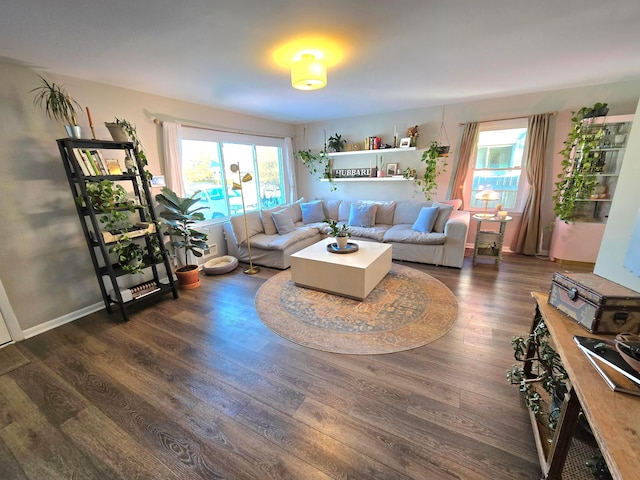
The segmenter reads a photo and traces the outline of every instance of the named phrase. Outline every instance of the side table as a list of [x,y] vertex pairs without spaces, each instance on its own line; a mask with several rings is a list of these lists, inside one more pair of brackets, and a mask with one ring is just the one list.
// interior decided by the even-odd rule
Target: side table
[[[511,221],[513,217],[507,216],[503,217],[493,216],[485,216],[482,214],[474,214],[473,219],[477,221],[477,228],[474,246],[473,263],[475,267],[477,258],[487,258],[494,259],[497,266],[499,266],[502,256],[502,249],[504,238],[504,234],[507,222]],[[481,230],[481,226],[482,222],[499,222],[499,231]]]

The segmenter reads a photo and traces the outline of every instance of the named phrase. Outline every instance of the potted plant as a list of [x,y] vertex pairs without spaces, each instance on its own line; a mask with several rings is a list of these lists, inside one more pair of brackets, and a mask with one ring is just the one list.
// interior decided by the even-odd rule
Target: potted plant
[[335,237],[339,249],[345,249],[348,242],[348,238],[352,236],[348,225],[346,224],[339,225],[335,220],[326,218],[322,221],[328,224],[330,231],[330,236]]
[[602,104],[598,103],[591,107],[584,107],[573,113],[571,127],[564,148],[560,153],[563,157],[561,164],[561,172],[558,177],[552,198],[554,202],[554,212],[558,218],[567,223],[574,220],[576,216],[576,202],[590,197],[597,182],[596,172],[602,169],[602,152],[599,151],[600,142],[605,130],[593,127],[592,120],[586,120],[593,117],[584,117],[585,112],[596,111]]
[[[114,122],[105,122],[106,127],[108,128],[114,141],[121,142],[132,142],[144,169],[148,164],[148,160],[146,156],[145,151],[138,136],[136,126],[125,119],[120,119],[116,117]],[[125,161],[127,169],[130,172],[135,170],[135,161],[128,157]],[[152,174],[145,169],[144,173],[147,180],[151,180]]]
[[[196,257],[202,257],[202,251],[206,249],[207,234],[195,230],[192,226],[196,223],[204,220],[206,216],[200,211],[206,207],[195,207],[199,200],[199,191],[188,197],[180,197],[168,187],[164,187],[155,199],[163,209],[159,215],[161,221],[168,226],[168,230],[165,234],[171,237],[171,243],[180,265],[175,271],[180,288],[185,289],[197,288],[200,284],[197,264],[190,263],[190,254]],[[182,250],[182,256],[179,255]]]
[[422,178],[415,177],[416,179],[416,183],[421,186],[423,192],[428,201],[429,199],[430,201],[432,192],[437,188],[437,177],[444,172],[447,165],[446,159],[439,163],[439,158],[444,158],[442,153],[446,147],[446,152],[448,152],[448,146],[444,147],[440,145],[438,141],[432,141],[427,149],[423,153],[421,159],[426,165],[425,171]]
[[43,108],[48,117],[64,123],[67,134],[70,138],[81,138],[81,130],[78,124],[77,119],[76,108],[81,108],[78,102],[72,98],[66,91],[64,87],[53,82],[48,82],[44,77],[40,76],[41,85],[31,90],[30,93],[35,92],[34,104]]
[[340,135],[336,133],[334,136],[330,136],[327,143],[328,147],[330,148],[335,152],[341,152],[343,148],[347,141],[342,139],[341,135]]
[[592,107],[583,107],[575,114],[581,119],[590,118],[595,117],[606,116],[609,110],[607,103],[596,102]]

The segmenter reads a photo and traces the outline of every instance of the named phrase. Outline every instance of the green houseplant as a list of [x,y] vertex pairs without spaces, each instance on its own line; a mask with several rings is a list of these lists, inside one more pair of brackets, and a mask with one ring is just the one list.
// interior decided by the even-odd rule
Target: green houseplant
[[331,191],[335,191],[337,188],[331,174],[331,159],[324,150],[317,153],[312,153],[311,150],[301,150],[296,154],[311,174],[321,179],[327,179],[330,183]]
[[421,186],[421,188],[427,200],[430,200],[433,192],[437,187],[437,177],[446,170],[447,163],[444,157],[450,148],[447,146],[442,146],[436,141],[431,141],[430,146],[422,153],[421,161],[425,163],[426,167],[423,176],[420,178],[416,176],[416,183]]
[[349,226],[345,223],[339,225],[335,220],[326,218],[322,221],[327,224],[330,230],[330,236],[335,237],[339,248],[343,249],[346,247],[348,240],[351,236],[351,232]]
[[558,177],[552,198],[554,202],[554,212],[558,218],[566,223],[573,221],[577,215],[578,202],[589,198],[597,182],[596,174],[602,167],[602,153],[599,149],[601,139],[604,134],[604,130],[593,125],[592,117],[584,117],[585,113],[598,110],[603,104],[596,103],[593,107],[584,107],[573,113],[570,130],[563,149],[560,153],[563,158],[561,162],[561,171]]
[[[152,174],[145,168],[148,164],[148,160],[144,149],[137,133],[136,126],[127,120],[118,118],[116,117],[114,122],[105,122],[105,124],[109,130],[114,141],[123,142],[132,142],[143,167],[146,180],[151,180]],[[133,159],[127,157],[126,162],[126,166],[129,171],[135,170],[135,163]]]
[[74,138],[81,138],[81,130],[78,125],[76,108],[81,108],[80,104],[67,93],[64,87],[56,83],[47,81],[44,77],[40,76],[40,85],[30,91],[30,93],[35,93],[34,104],[43,108],[48,117],[63,123],[69,137]]
[[333,150],[335,152],[341,152],[345,145],[347,141],[342,139],[341,135],[340,135],[336,133],[335,135],[329,137],[328,141],[327,142],[327,146]]
[[198,287],[200,283],[197,264],[190,263],[190,254],[196,257],[202,257],[202,251],[206,249],[207,234],[194,229],[192,225],[205,219],[204,214],[200,211],[207,207],[195,207],[199,200],[199,191],[187,197],[180,197],[168,187],[164,187],[155,199],[162,208],[159,215],[161,221],[169,228],[165,235],[170,236],[173,249],[181,266],[175,272],[181,289],[190,289]]

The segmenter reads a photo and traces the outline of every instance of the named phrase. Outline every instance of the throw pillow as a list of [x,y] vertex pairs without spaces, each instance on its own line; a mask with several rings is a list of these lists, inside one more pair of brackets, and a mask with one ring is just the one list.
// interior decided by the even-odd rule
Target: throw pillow
[[272,213],[272,219],[279,235],[281,235],[295,231],[295,226],[288,210],[286,209],[281,211]]
[[351,226],[369,228],[373,226],[375,221],[375,216],[377,209],[377,204],[359,204],[355,203],[351,205],[348,225]]
[[322,201],[319,200],[306,203],[300,203],[300,207],[302,212],[302,220],[304,224],[315,223],[321,222],[325,219]]
[[420,212],[417,219],[413,225],[411,229],[424,233],[430,233],[433,229],[435,223],[440,209],[437,207],[423,207]]
[[439,233],[443,233],[444,231],[445,225],[451,216],[455,206],[442,204],[437,202],[433,202],[432,205],[434,207],[439,207],[439,213],[432,231]]
[[374,224],[379,224],[392,225],[395,211],[397,203],[396,201],[385,201],[387,202],[375,201],[364,200],[357,202],[363,204],[377,204],[377,210],[375,216],[375,220]]
[[265,209],[260,211],[260,214],[262,221],[264,229],[264,233],[268,235],[273,235],[277,234],[277,230],[274,223],[273,224],[272,215],[275,212],[280,211],[284,208],[282,206],[278,206],[270,209]]

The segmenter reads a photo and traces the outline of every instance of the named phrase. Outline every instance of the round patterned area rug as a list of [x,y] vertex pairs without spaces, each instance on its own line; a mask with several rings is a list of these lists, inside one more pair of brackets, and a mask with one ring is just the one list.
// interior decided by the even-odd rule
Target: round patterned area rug
[[409,267],[393,264],[390,272],[363,301],[356,300],[297,286],[292,282],[290,270],[283,271],[265,282],[256,295],[255,303],[259,317],[266,326],[279,335],[298,344],[324,351],[349,354],[379,354],[396,352],[415,348],[430,343],[444,335],[454,324],[457,318],[458,310],[456,298],[443,283],[429,275]]

